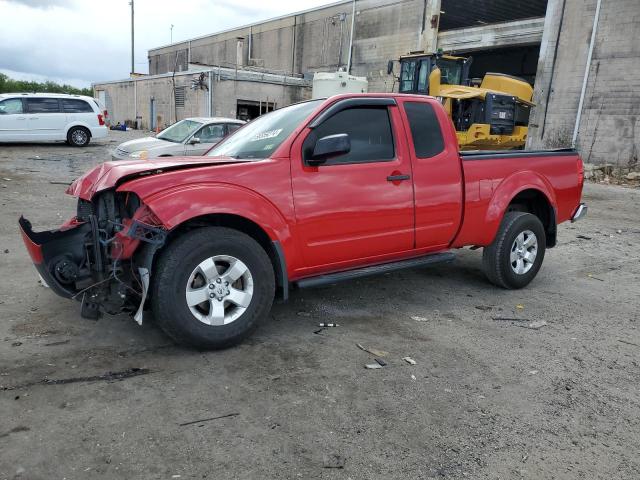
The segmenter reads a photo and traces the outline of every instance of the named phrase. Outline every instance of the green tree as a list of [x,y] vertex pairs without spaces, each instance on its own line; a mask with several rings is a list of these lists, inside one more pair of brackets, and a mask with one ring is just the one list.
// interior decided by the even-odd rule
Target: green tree
[[93,96],[93,92],[91,88],[77,88],[70,85],[64,84],[61,85],[51,81],[42,82],[15,80],[0,72],[0,93],[60,93]]

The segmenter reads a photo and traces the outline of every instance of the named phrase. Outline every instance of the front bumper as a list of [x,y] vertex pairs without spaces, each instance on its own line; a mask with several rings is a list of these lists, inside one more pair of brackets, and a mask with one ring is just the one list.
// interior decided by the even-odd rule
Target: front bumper
[[573,223],[581,219],[586,216],[588,209],[588,208],[585,203],[581,203],[573,214],[571,218],[571,223]]
[[78,282],[83,275],[81,269],[76,267],[85,263],[86,256],[85,243],[91,236],[91,226],[87,223],[82,223],[71,225],[65,229],[38,232],[34,232],[30,222],[22,216],[19,220],[19,225],[24,243],[37,271],[48,286],[58,295],[67,298],[73,298],[78,292]]
[[121,152],[117,152],[119,151],[116,150],[112,151],[111,156],[112,161],[131,160],[136,160],[132,158],[131,158],[129,153]]

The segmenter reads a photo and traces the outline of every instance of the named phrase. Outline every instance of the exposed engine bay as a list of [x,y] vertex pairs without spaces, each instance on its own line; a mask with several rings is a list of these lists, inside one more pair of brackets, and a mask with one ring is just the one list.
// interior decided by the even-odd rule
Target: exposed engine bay
[[42,245],[42,262],[37,267],[44,280],[57,294],[82,301],[81,313],[84,318],[98,319],[101,313],[116,314],[123,312],[136,313],[136,319],[140,324],[147,291],[153,253],[165,243],[167,233],[153,213],[142,203],[136,194],[129,192],[116,192],[112,189],[98,193],[91,202],[79,198],[76,217],[56,231],[33,232],[29,221],[21,217],[20,222],[23,232],[34,244]]

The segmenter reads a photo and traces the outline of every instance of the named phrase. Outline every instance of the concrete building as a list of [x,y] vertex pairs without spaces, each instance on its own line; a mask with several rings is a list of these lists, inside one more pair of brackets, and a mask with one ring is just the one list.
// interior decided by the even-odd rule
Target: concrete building
[[[628,164],[637,161],[639,123],[640,67],[640,2],[635,0],[410,0],[345,0],[321,7],[156,48],[149,51],[149,77],[121,82],[95,84],[96,92],[112,102],[115,119],[120,120],[124,107],[132,102],[131,85],[138,85],[137,102],[138,121],[144,128],[153,124],[149,116],[172,120],[188,113],[238,115],[241,109],[255,117],[257,104],[268,102],[269,108],[282,106],[310,96],[309,80],[315,72],[350,68],[352,75],[367,76],[370,91],[397,91],[397,75],[387,75],[387,62],[412,51],[434,51],[439,48],[447,52],[474,56],[470,75],[480,77],[489,71],[511,74],[524,78],[534,85],[534,102],[528,147],[571,147],[577,118],[579,122],[575,143],[588,162]],[[214,79],[211,91],[186,89],[185,110],[171,113],[173,71],[177,85],[185,86],[204,72],[207,82]],[[272,74],[273,83],[234,77],[236,71],[241,76]],[[601,2],[594,43],[590,42],[597,4]],[[129,108],[126,119],[135,118],[135,109]],[[228,73],[220,78],[214,73],[221,69]],[[153,114],[149,94],[157,103]],[[588,74],[586,88],[582,89],[585,70]],[[586,70],[590,49],[592,57]]]
[[188,69],[181,72],[135,77],[130,79],[96,83],[93,87],[96,95],[106,105],[112,124],[118,122],[146,129],[163,128],[177,121],[188,117],[217,116],[248,120],[267,112],[308,98],[310,94],[310,82],[302,78],[270,73],[220,67],[204,67],[200,65],[190,64]]
[[549,0],[534,92],[535,107],[530,122],[530,138],[527,146],[533,148],[552,148],[571,145],[574,140],[585,162],[599,164],[613,164],[625,174],[625,169],[638,169],[640,150],[640,0]]

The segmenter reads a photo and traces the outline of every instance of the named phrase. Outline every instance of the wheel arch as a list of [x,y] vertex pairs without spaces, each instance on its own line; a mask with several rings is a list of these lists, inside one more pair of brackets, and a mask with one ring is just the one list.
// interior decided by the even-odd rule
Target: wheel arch
[[80,127],[84,129],[88,132],[89,136],[89,138],[92,138],[92,132],[91,128],[87,123],[83,122],[74,122],[74,123],[67,125],[65,132],[65,138],[67,138],[68,137],[71,130],[76,127]]
[[170,231],[167,238],[167,244],[178,237],[182,234],[195,228],[208,227],[214,226],[230,228],[243,233],[254,239],[266,252],[271,262],[274,272],[277,286],[283,299],[287,301],[289,284],[286,266],[286,262],[281,244],[278,240],[272,240],[264,229],[257,223],[245,217],[239,215],[226,213],[212,213],[194,217],[180,224]]
[[487,244],[492,242],[496,235],[501,222],[507,212],[512,211],[523,211],[537,216],[542,223],[545,230],[547,245],[548,249],[556,245],[557,232],[557,206],[554,190],[545,177],[535,172],[529,171],[516,173],[502,181],[494,191],[486,213],[485,224],[488,228],[489,236]]
[[547,197],[544,193],[537,189],[530,188],[521,191],[516,195],[512,199],[507,207],[506,212],[515,211],[530,213],[539,218],[545,231],[546,243],[547,248],[551,248],[556,245],[557,237],[557,228],[556,211]]
[[128,186],[124,185],[118,190],[131,191],[138,194],[143,202],[157,217],[168,230],[167,244],[184,232],[196,228],[208,226],[218,226],[232,228],[248,235],[261,245],[271,260],[279,289],[284,299],[288,298],[288,278],[287,265],[294,255],[292,236],[285,218],[277,208],[257,193],[241,187],[218,184],[179,186],[145,197],[134,185],[135,181]]

